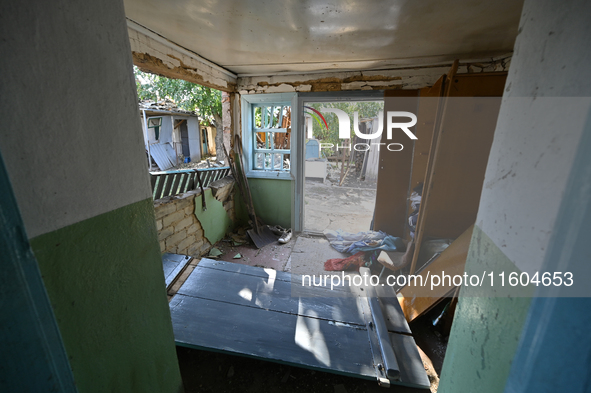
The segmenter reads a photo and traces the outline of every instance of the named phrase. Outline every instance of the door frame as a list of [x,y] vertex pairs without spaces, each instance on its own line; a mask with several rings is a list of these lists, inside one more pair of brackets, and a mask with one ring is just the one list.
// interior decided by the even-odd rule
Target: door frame
[[304,103],[309,101],[318,102],[372,101],[384,99],[384,90],[370,90],[366,91],[350,91],[297,93],[297,105],[293,108],[292,117],[297,116],[297,131],[295,141],[296,167],[292,192],[294,199],[292,213],[292,227],[294,232],[299,233],[304,232],[304,217],[305,211],[304,207],[305,157],[305,125],[303,109]]

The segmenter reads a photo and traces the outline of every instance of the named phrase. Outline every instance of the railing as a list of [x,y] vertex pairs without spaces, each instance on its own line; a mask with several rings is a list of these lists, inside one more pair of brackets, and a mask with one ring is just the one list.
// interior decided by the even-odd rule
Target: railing
[[199,188],[199,177],[200,177],[203,189],[209,185],[209,184],[226,176],[230,173],[230,167],[213,168],[186,170],[182,170],[159,172],[155,172],[151,173],[151,177],[152,195],[154,200],[187,192]]

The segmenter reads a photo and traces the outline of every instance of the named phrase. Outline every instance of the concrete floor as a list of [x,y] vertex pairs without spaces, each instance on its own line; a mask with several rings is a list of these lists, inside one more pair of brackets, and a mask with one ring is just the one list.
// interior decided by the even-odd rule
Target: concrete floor
[[[219,259],[225,261],[247,265],[266,268],[270,268],[281,271],[286,271],[291,253],[296,241],[293,239],[286,244],[281,244],[277,242],[272,243],[258,250],[251,242],[236,246],[234,246],[227,242],[221,242],[216,245],[218,249],[223,252]],[[237,254],[241,254],[239,258],[234,258]]]
[[303,275],[317,275],[328,274],[324,269],[324,264],[328,259],[337,258],[345,258],[351,255],[341,253],[332,248],[326,238],[322,237],[308,237],[304,235],[298,237],[292,251],[289,267],[289,271],[294,274]]
[[[330,246],[329,242],[323,237],[309,236],[303,235],[296,238],[292,238],[287,244],[273,243],[262,248],[258,249],[251,243],[234,246],[229,242],[219,242],[216,246],[223,253],[219,258],[220,260],[252,266],[267,268],[271,268],[276,270],[289,272],[300,275],[305,274],[327,274],[323,267],[326,260],[334,258],[345,258],[350,255],[341,253]],[[234,258],[239,253],[240,257]]]
[[355,233],[369,230],[374,212],[376,192],[375,188],[341,187],[337,185],[327,185],[323,183],[311,181],[306,181],[304,194],[304,226],[305,230],[321,232],[327,229],[335,230],[340,229],[351,233]]

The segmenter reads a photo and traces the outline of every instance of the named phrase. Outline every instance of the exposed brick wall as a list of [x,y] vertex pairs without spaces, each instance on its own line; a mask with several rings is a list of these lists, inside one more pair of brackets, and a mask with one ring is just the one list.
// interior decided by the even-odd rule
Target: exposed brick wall
[[[166,252],[199,257],[209,251],[212,245],[205,237],[203,228],[195,215],[195,197],[201,195],[200,189],[171,197],[167,197],[154,201],[156,220],[161,252]],[[215,190],[214,195],[223,205],[231,220],[235,222],[234,198],[232,193],[234,182],[226,180],[226,184]],[[213,182],[210,187],[215,187],[217,182]]]

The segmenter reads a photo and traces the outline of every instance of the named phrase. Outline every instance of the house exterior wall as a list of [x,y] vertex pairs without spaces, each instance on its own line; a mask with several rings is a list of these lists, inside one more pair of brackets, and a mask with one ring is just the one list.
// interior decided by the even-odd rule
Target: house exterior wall
[[[488,270],[526,272],[532,273],[542,269],[551,239],[565,229],[556,228],[556,222],[561,203],[564,199],[567,180],[573,168],[573,160],[591,109],[591,59],[587,39],[591,33],[586,17],[591,11],[589,2],[571,0],[566,2],[526,0],[492,147],[486,172],[477,219],[466,264],[466,272]],[[443,368],[439,392],[503,392],[521,338],[523,327],[530,310],[531,298],[507,296],[496,289],[486,297],[468,287],[462,287]],[[529,316],[531,325],[545,325],[539,312]],[[562,358],[557,352],[554,359],[548,359],[552,365],[552,379],[556,378],[556,362]],[[531,353],[522,357],[537,360]],[[533,295],[533,287],[525,292]],[[536,375],[534,379],[539,380],[544,375]],[[543,390],[550,391],[546,384]]]
[[103,2],[58,0],[50,4],[43,1],[4,4],[0,16],[2,36],[0,63],[4,76],[0,81],[3,126],[0,141],[0,151],[6,165],[20,211],[52,305],[78,390],[82,392],[137,391],[179,392],[182,388],[166,295],[145,154],[123,6],[119,0]]

